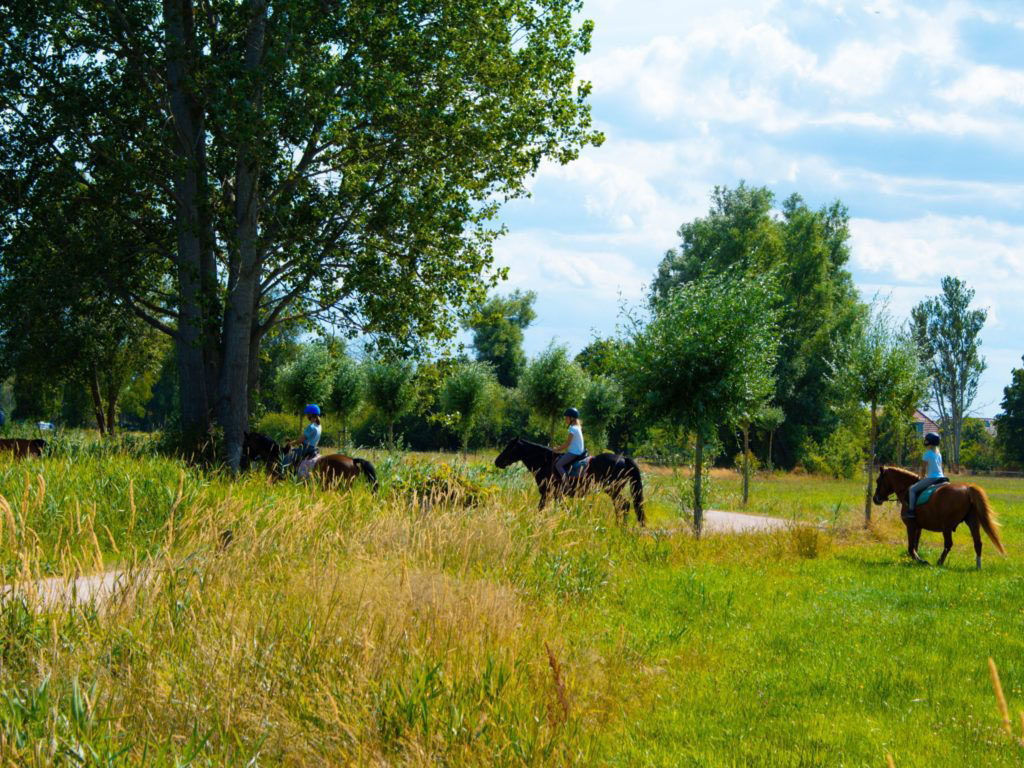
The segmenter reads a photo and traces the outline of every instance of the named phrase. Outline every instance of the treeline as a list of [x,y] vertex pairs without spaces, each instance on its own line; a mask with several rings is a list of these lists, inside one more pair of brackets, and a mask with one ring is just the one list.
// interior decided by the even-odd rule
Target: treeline
[[[250,386],[250,424],[280,437],[299,432],[301,406],[314,401],[325,407],[328,438],[341,445],[401,444],[417,450],[490,448],[518,434],[546,442],[560,437],[559,416],[566,405],[580,407],[591,446],[673,461],[714,461],[852,476],[863,470],[866,454],[886,462],[907,463],[916,459],[919,444],[912,413],[921,406],[941,416],[948,462],[974,469],[992,469],[1020,461],[1021,375],[1008,390],[997,438],[968,415],[984,365],[977,340],[986,312],[970,308],[973,292],[956,278],[944,278],[939,295],[920,304],[904,323],[860,299],[848,270],[849,236],[847,212],[840,203],[813,210],[796,194],[778,206],[770,190],[742,185],[714,190],[709,213],[680,227],[680,243],[662,258],[645,305],[638,306],[620,335],[595,339],[573,358],[566,347],[552,346],[529,360],[523,349],[524,330],[535,320],[534,292],[494,295],[469,307],[461,321],[472,342],[464,355],[416,361],[349,348],[341,338],[311,336],[298,324],[276,328],[263,340]],[[4,397],[16,417],[56,419],[68,425],[178,430],[180,393],[174,346],[142,321],[118,316],[104,328],[54,328],[44,355],[37,348],[46,342],[40,331],[4,334],[2,352],[9,371]],[[0,289],[0,302],[13,309],[16,291],[29,292],[24,281],[10,281]],[[24,313],[6,324],[14,331],[26,323]],[[98,337],[105,344],[83,347]]]

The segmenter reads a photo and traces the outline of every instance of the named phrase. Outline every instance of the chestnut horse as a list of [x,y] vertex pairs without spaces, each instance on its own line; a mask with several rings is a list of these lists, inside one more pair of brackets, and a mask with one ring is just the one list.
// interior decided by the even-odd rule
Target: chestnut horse
[[46,441],[41,439],[5,438],[0,439],[0,451],[9,451],[13,453],[14,458],[37,457],[41,457],[46,446]]
[[[337,453],[320,456],[314,465],[311,474],[325,485],[332,487],[342,484],[349,486],[361,474],[365,476],[373,492],[377,492],[379,485],[375,469],[370,461]],[[258,433],[245,433],[243,443],[243,468],[255,461],[265,461],[268,474],[276,480],[283,475],[281,460],[284,451],[293,447],[289,442],[283,447],[266,435]]]
[[986,495],[980,487],[972,484],[944,484],[937,487],[925,505],[916,507],[914,518],[908,519],[906,515],[909,508],[909,488],[920,479],[915,473],[900,468],[882,466],[880,470],[873,501],[878,506],[894,495],[901,504],[901,515],[907,530],[909,555],[917,562],[925,562],[917,553],[921,530],[943,532],[944,548],[937,564],[942,565],[952,547],[952,533],[961,522],[966,523],[971,530],[976,556],[976,567],[980,570],[982,543],[979,529],[984,530],[998,551],[1005,555],[1005,550],[998,533],[998,521]]

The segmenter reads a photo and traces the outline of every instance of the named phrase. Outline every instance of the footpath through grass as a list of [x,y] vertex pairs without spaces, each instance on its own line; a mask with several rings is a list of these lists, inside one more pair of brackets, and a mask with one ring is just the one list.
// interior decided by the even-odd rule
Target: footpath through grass
[[[1013,714],[1024,707],[1024,611],[1020,562],[1024,546],[1024,480],[983,480],[1001,517],[1009,558],[1000,558],[986,542],[984,571],[974,572],[970,536],[960,529],[947,569],[913,567],[904,559],[902,530],[891,509],[882,509],[871,532],[861,529],[861,485],[797,476],[758,477],[750,511],[828,523],[768,534],[708,537],[645,534],[615,525],[609,502],[598,497],[538,513],[531,478],[496,472],[481,461],[439,470],[439,457],[376,455],[383,491],[374,498],[359,484],[349,493],[313,491],[253,474],[237,482],[141,452],[62,455],[33,462],[0,464],[0,554],[7,581],[151,561],[159,574],[129,602],[48,612],[15,600],[0,606],[0,757],[11,765],[451,765],[876,766],[891,752],[897,766],[1020,765],[1024,749],[1003,733],[985,662],[996,659]],[[652,470],[647,477],[653,528],[678,528],[678,485],[671,472]],[[738,477],[715,473],[713,506],[738,510]],[[226,552],[217,548],[226,527],[235,535]],[[939,538],[927,538],[934,559]]]

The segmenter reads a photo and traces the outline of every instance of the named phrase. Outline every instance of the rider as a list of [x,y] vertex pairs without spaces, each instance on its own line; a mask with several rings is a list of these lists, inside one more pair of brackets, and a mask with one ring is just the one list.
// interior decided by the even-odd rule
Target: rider
[[924,436],[925,452],[922,458],[921,471],[922,479],[915,483],[909,490],[909,507],[908,518],[914,518],[917,499],[921,492],[932,485],[944,479],[942,467],[942,458],[939,446],[941,442],[939,435],[933,433],[929,433]]
[[303,431],[300,445],[286,458],[285,464],[299,464],[304,460],[316,455],[318,444],[321,438],[322,430],[320,417],[321,411],[317,404],[309,404],[304,408],[304,413],[310,422]]
[[564,477],[567,468],[573,463],[585,455],[583,432],[578,410],[570,407],[565,410],[564,415],[568,429],[568,434],[564,443],[553,450],[562,454],[555,463],[555,469],[560,479]]

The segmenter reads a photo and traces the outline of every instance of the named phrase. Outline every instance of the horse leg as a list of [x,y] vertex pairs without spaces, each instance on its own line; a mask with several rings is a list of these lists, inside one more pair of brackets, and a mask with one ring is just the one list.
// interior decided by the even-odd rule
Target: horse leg
[[915,521],[913,519],[904,521],[907,528],[908,538],[908,553],[913,560],[919,563],[928,564],[918,554],[918,547],[922,529],[916,525]]
[[616,519],[616,523],[620,525],[625,524],[627,513],[628,515],[628,501],[625,505],[625,509],[623,509],[622,500],[619,487],[613,485],[607,489],[607,491],[612,500],[615,512]]
[[982,542],[980,534],[980,525],[977,516],[972,513],[964,521],[969,527],[971,532],[976,556],[976,569],[981,570],[981,560]]
[[952,536],[952,530],[946,527],[943,531],[944,548],[942,553],[937,562],[937,566],[942,566],[953,545]]

